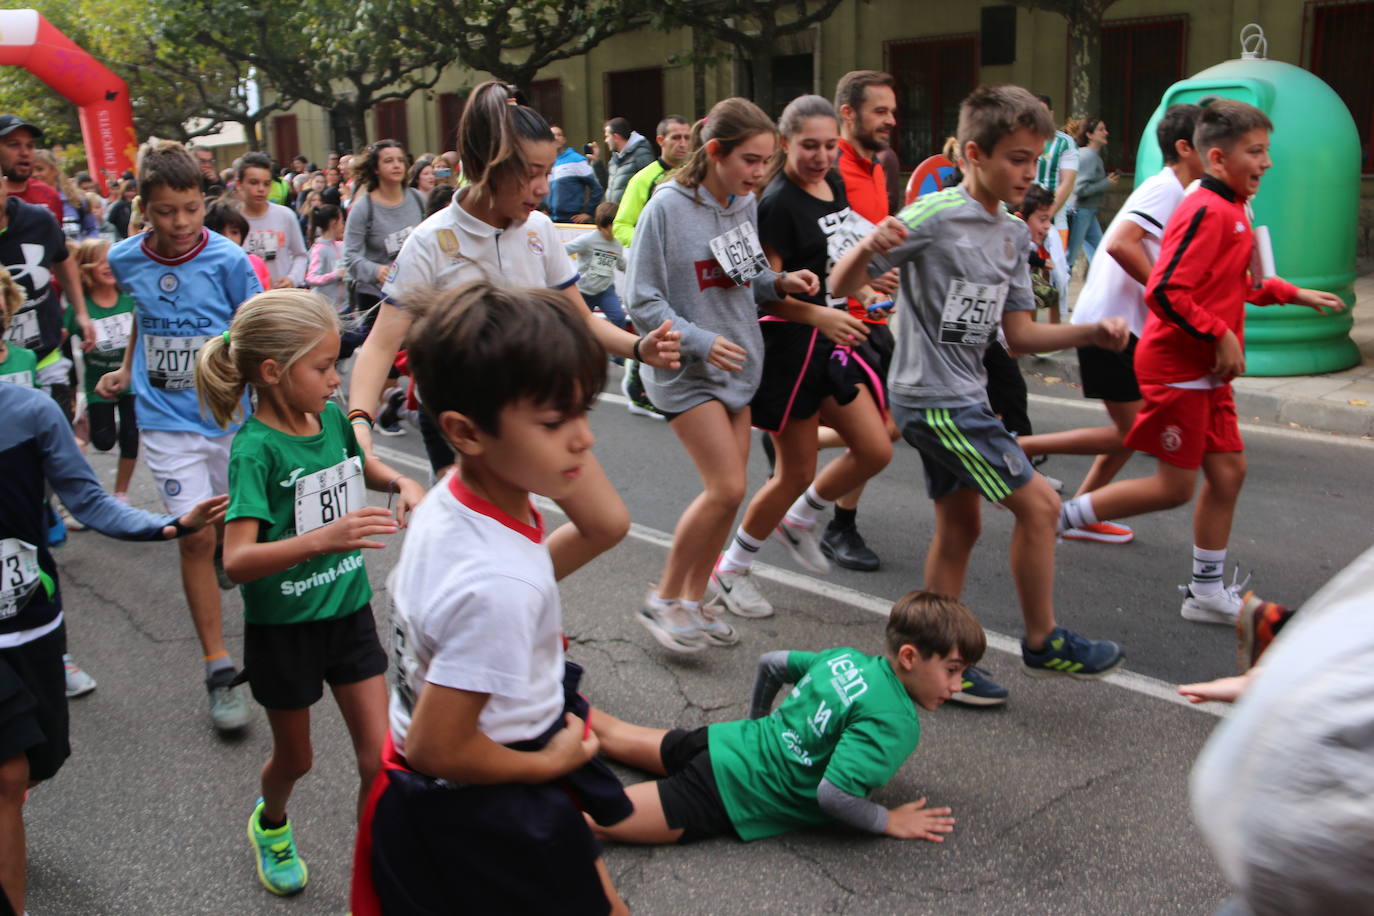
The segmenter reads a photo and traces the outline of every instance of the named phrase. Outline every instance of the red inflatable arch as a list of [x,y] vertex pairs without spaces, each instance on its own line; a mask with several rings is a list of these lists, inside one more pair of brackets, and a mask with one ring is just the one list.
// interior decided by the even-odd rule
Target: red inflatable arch
[[133,168],[137,142],[126,83],[70,40],[34,9],[0,10],[0,65],[23,66],[77,107],[91,174],[103,188],[112,179]]

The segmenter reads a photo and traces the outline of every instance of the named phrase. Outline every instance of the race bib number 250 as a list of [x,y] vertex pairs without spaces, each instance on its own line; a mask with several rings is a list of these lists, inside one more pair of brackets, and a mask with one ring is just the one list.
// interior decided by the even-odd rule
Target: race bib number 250
[[985,346],[1000,322],[1003,308],[1008,292],[1008,284],[978,284],[957,278],[952,282],[943,307],[940,328],[940,342],[945,344]]

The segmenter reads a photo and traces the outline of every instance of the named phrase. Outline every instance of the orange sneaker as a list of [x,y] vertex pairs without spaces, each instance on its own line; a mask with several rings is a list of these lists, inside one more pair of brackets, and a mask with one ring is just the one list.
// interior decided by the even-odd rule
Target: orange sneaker
[[1242,606],[1236,620],[1238,671],[1243,674],[1257,664],[1258,660],[1293,614],[1293,610],[1279,604],[1259,599],[1253,591],[1247,591],[1243,597]]
[[1131,542],[1134,538],[1134,531],[1127,526],[1111,522],[1100,522],[1069,529],[1062,532],[1061,537],[1072,540],[1094,541],[1102,543],[1117,544],[1125,544]]

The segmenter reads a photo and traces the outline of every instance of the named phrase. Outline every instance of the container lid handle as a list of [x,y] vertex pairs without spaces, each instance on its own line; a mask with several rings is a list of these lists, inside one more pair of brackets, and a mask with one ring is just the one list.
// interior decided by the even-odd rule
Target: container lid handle
[[1255,23],[1250,23],[1243,27],[1240,34],[1240,39],[1242,50],[1241,59],[1267,59],[1267,41],[1264,35],[1262,27]]

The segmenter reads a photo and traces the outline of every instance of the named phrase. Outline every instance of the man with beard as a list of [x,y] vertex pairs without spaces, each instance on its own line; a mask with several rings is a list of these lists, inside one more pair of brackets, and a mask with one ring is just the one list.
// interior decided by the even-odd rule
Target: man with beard
[[43,133],[41,129],[12,114],[2,114],[0,118],[0,169],[3,173],[6,191],[10,195],[26,202],[44,207],[51,211],[60,226],[63,220],[63,204],[60,196],[54,188],[32,177],[36,141],[42,139]]

